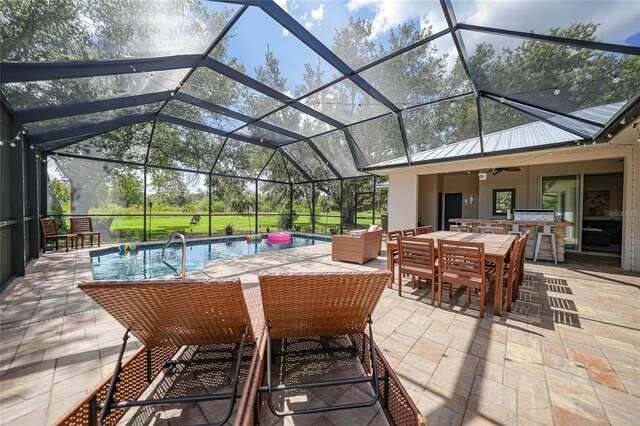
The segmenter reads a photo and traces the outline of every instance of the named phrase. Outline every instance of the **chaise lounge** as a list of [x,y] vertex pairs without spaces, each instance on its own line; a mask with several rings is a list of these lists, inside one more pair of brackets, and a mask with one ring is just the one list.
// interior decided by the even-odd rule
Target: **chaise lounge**
[[[228,421],[232,414],[237,400],[241,395],[238,391],[239,384],[246,377],[241,377],[241,363],[248,346],[254,347],[255,341],[253,328],[240,280],[236,278],[228,280],[204,281],[143,281],[133,282],[110,281],[93,282],[78,286],[126,328],[114,373],[62,418],[56,424],[116,424],[130,407],[145,407],[154,405],[200,403],[207,401],[228,401],[227,407],[216,424],[222,424]],[[156,398],[142,401],[138,399],[162,370],[189,363],[231,365],[229,373],[231,380],[230,392],[205,395]],[[235,356],[203,359],[187,359],[171,360],[181,347],[189,345],[218,345],[222,348],[234,344],[237,351]],[[130,332],[144,345],[125,363],[121,363]]]

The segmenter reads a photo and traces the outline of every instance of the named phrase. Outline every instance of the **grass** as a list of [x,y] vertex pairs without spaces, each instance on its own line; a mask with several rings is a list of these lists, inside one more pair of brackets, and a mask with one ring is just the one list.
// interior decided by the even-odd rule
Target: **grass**
[[[163,211],[162,215],[147,217],[147,239],[166,239],[173,231],[182,231],[187,237],[204,236],[209,235],[209,217],[206,213],[200,214],[201,218],[198,224],[190,225],[192,215],[184,215],[168,216]],[[144,220],[142,215],[138,216],[114,216],[109,230],[111,235],[104,232],[102,236],[105,241],[138,241],[143,239],[143,232]],[[234,224],[234,234],[255,232],[255,215],[234,215],[212,216],[211,231],[212,235],[218,235],[225,234],[225,227],[228,222]],[[332,229],[339,233],[340,219],[335,212],[329,214],[334,216],[316,215],[316,233],[330,234]],[[259,215],[258,222],[258,232],[267,232],[268,227],[270,232],[278,231],[278,214],[266,214]],[[312,228],[310,215],[299,215],[293,226],[296,230],[311,232]],[[364,227],[371,223],[371,218],[358,218],[358,226]],[[106,220],[108,216],[94,218],[94,228],[98,222]],[[345,226],[345,230],[350,227]],[[67,218],[67,227],[69,223]]]

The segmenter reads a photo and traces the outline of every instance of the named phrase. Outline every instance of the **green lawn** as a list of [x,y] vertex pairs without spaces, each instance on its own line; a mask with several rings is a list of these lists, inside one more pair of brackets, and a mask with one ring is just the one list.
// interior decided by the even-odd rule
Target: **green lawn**
[[[209,232],[209,218],[207,214],[201,214],[201,221],[196,225],[189,224],[193,215],[179,216],[166,216],[164,212],[162,216],[147,216],[147,225],[148,239],[159,240],[166,239],[173,231],[182,231],[187,237],[206,236]],[[100,229],[103,233],[102,237],[104,241],[139,241],[143,239],[143,229],[144,223],[142,214],[138,216],[114,216],[108,233]],[[255,215],[230,215],[228,216],[212,216],[212,224],[211,231],[212,235],[218,235],[225,234],[225,225],[232,222],[235,228],[234,233],[255,233]],[[340,218],[335,216],[316,215],[316,233],[330,234],[332,229],[339,233],[340,223]],[[279,231],[278,224],[278,214],[261,214],[258,219],[258,232],[267,232],[267,226],[270,232]],[[312,228],[310,215],[299,215],[294,224],[296,230],[311,232]],[[365,227],[371,222],[370,218],[359,218],[358,223],[359,227]],[[107,219],[107,215],[100,217],[94,217],[94,227],[99,228],[99,223]],[[352,227],[345,226],[345,231]],[[69,223],[67,218],[67,227]]]

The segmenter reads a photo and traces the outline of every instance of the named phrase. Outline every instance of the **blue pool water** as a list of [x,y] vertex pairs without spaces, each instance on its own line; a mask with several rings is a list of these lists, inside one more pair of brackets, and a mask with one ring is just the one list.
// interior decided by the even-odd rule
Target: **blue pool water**
[[[128,252],[124,255],[115,249],[91,252],[91,266],[94,280],[139,280],[170,275],[174,272],[164,264],[161,259],[162,243],[141,247],[135,252]],[[286,249],[327,243],[331,240],[327,238],[293,235],[292,243],[284,245],[270,245],[265,238],[259,243],[248,243],[244,237],[219,240],[212,240],[192,242],[187,242],[187,272],[202,270],[205,264],[213,260]],[[167,261],[181,271],[181,245],[177,243],[168,247],[166,251]]]

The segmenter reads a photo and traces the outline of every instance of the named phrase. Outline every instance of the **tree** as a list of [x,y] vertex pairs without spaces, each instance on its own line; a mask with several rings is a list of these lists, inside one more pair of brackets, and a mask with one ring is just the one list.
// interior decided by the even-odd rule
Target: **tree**
[[70,186],[68,182],[64,182],[58,179],[54,178],[50,180],[53,195],[61,209],[69,211],[70,207],[71,199],[71,190]]
[[144,190],[142,178],[134,174],[120,174],[115,180],[113,188],[113,195],[118,202],[123,204],[125,208],[136,205],[140,206],[143,202]]

